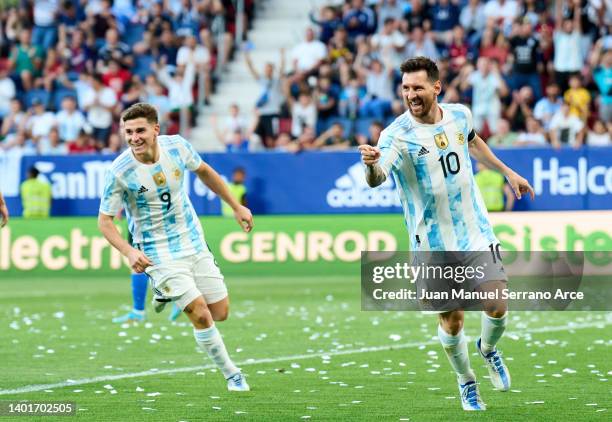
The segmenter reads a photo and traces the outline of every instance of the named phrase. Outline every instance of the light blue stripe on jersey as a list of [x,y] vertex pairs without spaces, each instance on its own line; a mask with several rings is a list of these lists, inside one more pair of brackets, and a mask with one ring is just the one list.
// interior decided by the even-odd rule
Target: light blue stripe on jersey
[[[102,198],[101,205],[108,205],[108,201],[112,194],[116,186],[117,180],[114,174],[109,170],[106,176],[106,187],[103,193]],[[109,210],[107,206],[105,206],[103,210],[105,212],[111,213],[115,210]]]
[[[153,227],[150,212],[150,208],[146,199],[144,196],[135,196],[135,203],[138,211],[139,217],[143,219],[143,222],[141,226],[141,231],[143,252],[155,263],[159,263],[159,256],[152,240],[151,228]],[[124,175],[129,189],[134,192],[138,191],[140,185],[134,169],[129,169]],[[130,220],[135,216],[128,216],[128,224],[134,228],[134,223]],[[126,204],[126,209],[130,208]],[[131,234],[135,237],[135,233]]]
[[[432,184],[426,162],[422,161],[415,164],[416,178],[422,182],[417,184],[419,189],[423,206],[423,216],[427,231],[427,236],[430,250],[445,250],[445,246],[440,231],[436,209],[436,201],[433,192]],[[409,193],[407,190],[405,194]]]
[[[199,252],[203,250],[203,239],[200,238],[197,227],[198,221],[194,220],[193,216],[191,212],[190,206],[184,206],[184,214],[183,214],[189,235],[189,239],[191,242],[193,247]],[[186,167],[182,161],[180,155],[180,151],[174,148],[169,150],[169,155],[176,165],[182,169],[184,175]],[[185,190],[182,190],[182,197],[183,204],[191,204]]]
[[[161,198],[162,194],[167,193],[169,197],[170,208],[168,209],[166,203],[162,201],[163,206],[161,211],[162,217],[162,221],[168,244],[168,248],[173,257],[178,257],[181,251],[180,236],[175,229],[176,223],[176,217],[175,215],[176,205],[172,206],[173,199],[170,195],[170,190],[168,186],[168,179],[165,184],[161,186],[156,183],[156,190],[159,197]],[[161,165],[158,163],[149,169],[152,178],[155,180],[154,175],[160,173],[164,173]]]

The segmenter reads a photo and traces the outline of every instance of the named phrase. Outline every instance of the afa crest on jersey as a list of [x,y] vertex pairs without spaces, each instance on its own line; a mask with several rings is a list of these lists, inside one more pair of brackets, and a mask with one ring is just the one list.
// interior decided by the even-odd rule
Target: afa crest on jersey
[[457,140],[457,142],[459,145],[463,145],[465,142],[465,137],[463,133],[459,132],[458,132],[456,136]]
[[153,177],[154,180],[157,186],[162,186],[166,184],[166,177],[163,172],[160,171],[160,172],[154,174]]
[[449,144],[448,138],[444,132],[434,135],[434,139],[436,144],[438,148],[443,150],[447,148]]
[[177,168],[175,168],[173,172],[173,174],[176,180],[180,180],[181,178],[181,171]]

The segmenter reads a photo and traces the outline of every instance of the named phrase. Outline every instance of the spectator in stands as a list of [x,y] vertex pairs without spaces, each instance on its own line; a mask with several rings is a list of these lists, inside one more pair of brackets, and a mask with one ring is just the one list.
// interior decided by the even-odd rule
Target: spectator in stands
[[436,0],[431,3],[430,12],[429,10],[432,23],[431,25],[431,29],[436,40],[440,42],[448,42],[451,37],[454,28],[459,25],[459,17],[460,11],[456,0]]
[[486,3],[484,10],[484,14],[487,20],[492,20],[496,26],[501,27],[504,33],[509,33],[511,27],[513,22],[518,15],[519,11],[519,6],[517,1],[513,0],[491,0]]
[[[462,85],[464,91],[468,85],[472,87],[472,112],[475,131],[482,132],[486,122],[489,132],[495,133],[497,129],[497,123],[501,116],[502,108],[501,97],[505,97],[508,93],[508,88],[502,77],[497,63],[485,57],[480,57],[477,62],[477,70],[467,75]],[[470,66],[464,69],[470,69]]]
[[332,85],[332,83],[329,77],[319,77],[317,83],[318,84],[314,94],[317,110],[317,119],[324,125],[332,116],[336,116],[338,112],[338,93]]
[[359,133],[356,134],[354,140],[351,144],[352,147],[356,147],[367,144],[372,146],[376,146],[384,127],[383,123],[379,121],[373,121],[370,125],[368,129],[368,135],[366,136],[365,134]]
[[291,118],[292,122],[291,127],[291,135],[296,138],[300,136],[305,128],[309,127],[316,130],[317,118],[317,107],[310,92],[306,91],[301,91],[296,102],[290,94],[291,93],[286,93],[287,102],[291,113]]
[[98,59],[97,70],[100,72],[107,63],[112,59],[117,61],[126,68],[130,68],[133,64],[133,58],[131,55],[131,48],[124,43],[120,41],[118,31],[114,28],[109,28],[106,32],[104,45],[98,50]]
[[427,3],[420,0],[411,0],[410,5],[407,11],[404,15],[404,18],[407,22],[409,28],[413,29],[418,27],[427,30],[431,30],[431,21],[428,10],[426,7]]
[[104,154],[119,154],[126,148],[120,137],[117,133],[113,133],[109,138],[108,145],[100,151]]
[[509,50],[508,43],[503,33],[495,31],[493,28],[487,27],[483,32],[480,42],[479,53],[479,57],[486,57],[498,62],[500,66],[500,69],[504,69],[509,55]]
[[352,0],[350,8],[344,13],[343,20],[344,27],[347,29],[349,38],[354,39],[359,36],[367,36],[373,34],[376,28],[376,21],[374,12],[369,8],[364,5],[364,0]]
[[59,12],[59,0],[37,0],[33,2],[33,13],[34,27],[32,35],[32,43],[41,47],[46,52],[54,46],[57,38],[57,19]]
[[584,63],[583,55],[580,52],[582,35],[580,13],[580,1],[570,0],[573,5],[574,18],[563,17],[562,7],[564,2],[560,0],[555,2],[554,57],[555,78],[563,93],[568,89],[568,83],[570,76],[577,74],[581,69]]
[[259,116],[259,124],[255,131],[260,137],[266,147],[272,147],[275,138],[278,131],[278,120],[280,116],[280,111],[283,100],[284,67],[285,57],[284,51],[281,49],[281,62],[278,73],[276,75],[274,64],[270,62],[266,63],[264,67],[263,76],[256,70],[251,59],[248,49],[245,53],[246,63],[251,74],[260,86],[260,93],[256,102],[256,106]]
[[387,17],[379,32],[371,37],[371,42],[372,48],[378,52],[383,63],[389,63],[392,68],[398,68],[403,58],[401,54],[405,47],[407,41],[405,36],[397,29],[397,21],[392,17]]
[[327,46],[322,42],[315,39],[315,35],[312,28],[306,28],[305,41],[304,41],[296,45],[291,51],[290,56],[292,64],[292,72],[301,79],[314,73],[323,60],[327,57]]
[[377,32],[380,33],[384,31],[384,27],[389,19],[392,19],[394,22],[394,26],[403,15],[404,13],[404,8],[402,4],[397,0],[379,0],[376,6],[377,26]]
[[559,110],[553,117],[550,124],[549,136],[553,147],[558,148],[562,146],[572,146],[576,148],[580,147],[583,143],[584,137],[584,123],[579,117],[570,114],[570,104],[564,103]]
[[339,101],[339,112],[340,116],[354,120],[357,118],[363,102],[367,95],[367,90],[361,83],[359,79],[356,76],[351,78],[340,94]]
[[297,141],[291,148],[291,152],[299,152],[311,150],[317,149],[314,143],[316,139],[316,133],[314,129],[310,127],[305,127]]
[[510,39],[512,67],[512,73],[510,77],[510,84],[513,90],[517,90],[526,85],[530,86],[534,94],[536,100],[542,97],[541,82],[539,73],[543,71],[539,62],[541,61],[541,54],[539,42],[532,32],[532,25],[528,18],[524,17],[518,24],[518,32]]
[[570,114],[579,117],[582,121],[586,122],[589,116],[590,108],[591,96],[588,90],[583,87],[581,77],[578,75],[572,75],[569,80],[569,84],[570,88],[564,93],[564,100],[570,107]]
[[34,78],[38,76],[42,66],[44,54],[42,48],[31,43],[31,33],[29,29],[22,29],[19,34],[19,44],[14,47],[11,53],[10,59],[13,70],[20,78],[22,87],[25,91],[29,91],[33,86]]
[[484,10],[484,6],[480,0],[469,0],[467,5],[462,8],[459,17],[459,22],[466,31],[469,36],[481,34],[485,28],[486,18]]
[[195,65],[189,60],[185,66],[178,66],[171,77],[170,73],[162,56],[162,61],[160,66],[154,66],[158,68],[157,76],[160,82],[167,88],[169,101],[173,112],[178,112],[183,109],[187,116],[187,121],[191,122],[191,114],[194,103],[194,99],[192,87],[195,81]]
[[360,60],[356,60],[355,65],[357,71],[362,79],[366,80],[366,96],[361,99],[360,115],[364,117],[372,117],[383,121],[391,112],[391,107],[394,100],[393,79],[394,70],[389,63],[384,65],[379,59],[372,60],[369,69],[361,66]]
[[92,72],[94,67],[93,60],[93,52],[86,43],[83,32],[80,30],[75,30],[72,34],[70,41],[64,51],[64,58],[66,58],[69,64],[68,67],[69,72],[80,73],[87,71]]
[[[82,108],[87,111],[87,119],[88,123],[92,128],[92,133],[93,137],[101,148],[105,147],[110,134],[113,121],[113,110],[117,102],[116,93],[110,88],[106,87],[103,83],[101,74],[95,74],[91,79],[92,83],[92,89],[86,91],[83,99]],[[78,143],[74,146],[77,150],[89,145],[86,143]],[[70,152],[76,152],[73,147]]]
[[347,138],[344,137],[344,129],[341,123],[337,122],[330,126],[330,128],[323,132],[314,142],[314,148],[322,150],[344,150],[349,148],[350,144]]
[[210,71],[211,71],[210,58],[210,51],[202,44],[198,44],[195,36],[189,35],[185,37],[183,45],[178,49],[176,62],[178,66],[184,66],[190,63],[195,67],[198,78],[203,78],[204,96],[204,102],[208,104],[212,89]]
[[512,147],[515,143],[518,136],[517,132],[511,131],[511,127],[509,121],[503,118],[500,118],[497,124],[497,130],[495,134],[487,139],[487,144],[491,147]]
[[69,154],[88,154],[95,153],[96,149],[95,145],[96,143],[94,139],[84,131],[81,131],[79,135],[76,140],[67,144]]
[[548,146],[544,130],[542,128],[538,120],[533,117],[527,117],[526,124],[526,131],[520,132],[514,146]]
[[593,76],[599,95],[598,99],[599,113],[600,118],[605,122],[612,122],[612,46],[608,46],[605,50],[603,44],[603,38],[596,43],[590,60],[593,71]]
[[32,107],[28,113],[28,117],[25,124],[25,128],[30,138],[36,147],[37,149],[42,148],[44,149],[48,143],[48,137],[51,130],[56,125],[55,114],[45,109],[45,105],[40,99],[36,98],[32,102]]
[[116,94],[117,98],[119,100],[125,91],[125,86],[131,78],[131,73],[126,69],[121,67],[120,62],[116,59],[112,58],[108,60],[108,64],[105,72],[102,73],[102,80],[105,86],[110,87]]
[[532,116],[533,112],[532,110],[534,103],[533,92],[530,86],[524,86],[518,91],[512,91],[512,102],[506,110],[506,116],[509,120],[511,124],[511,128],[516,131],[524,131],[526,128],[526,118]]
[[545,130],[548,131],[550,127],[550,123],[553,116],[561,107],[563,102],[559,94],[560,93],[558,85],[555,83],[551,83],[546,88],[546,96],[540,99],[535,105],[533,114],[535,118],[539,120]]
[[313,12],[310,12],[309,16],[312,23],[316,24],[320,27],[320,31],[319,40],[326,45],[333,36],[335,31],[341,26],[342,20],[338,16],[334,8],[330,6],[323,6],[320,11],[320,17],[318,18],[315,17]]
[[48,142],[40,145],[39,152],[42,155],[64,155],[68,154],[67,144],[62,141],[59,134],[57,127],[53,127],[49,133]]
[[172,106],[170,100],[166,94],[164,88],[154,75],[149,75],[147,80],[151,85],[148,87],[143,88],[146,102],[154,106],[158,112],[159,121],[160,127],[164,130],[159,130],[164,134],[166,131],[167,125],[171,118]]
[[225,119],[222,125],[220,126],[218,121],[218,117],[214,114],[211,118],[211,123],[216,135],[220,142],[227,146],[234,141],[234,135],[237,131],[244,135],[247,130],[247,123],[243,116],[240,115],[240,110],[238,104],[231,104],[229,108],[229,114]]
[[468,57],[468,46],[466,42],[464,29],[458,25],[449,33],[450,40],[448,48],[448,56],[450,60],[450,70],[455,74],[467,63]]
[[331,59],[332,63],[337,62],[345,61],[351,59],[353,56],[354,48],[354,44],[349,40],[347,30],[343,27],[339,27],[335,32],[333,37],[329,42],[328,48],[329,54],[329,58]]
[[3,118],[2,125],[0,132],[0,136],[4,141],[5,147],[11,142],[13,137],[24,128],[27,117],[22,108],[21,100],[15,98],[10,101],[10,112]]
[[430,58],[432,60],[437,61],[439,57],[439,53],[434,42],[429,33],[425,33],[421,27],[416,26],[412,29],[411,38],[410,36],[411,41],[407,44],[405,52],[405,57],[413,57],[422,56]]
[[607,129],[606,126],[602,120],[596,120],[593,125],[593,129],[588,132],[586,139],[586,144],[589,146],[595,146],[599,147],[608,146],[612,146],[612,141],[610,133]]
[[164,65],[172,67],[167,71],[173,70],[177,63],[178,49],[175,42],[172,31],[169,29],[165,29],[161,34],[160,40],[155,42],[156,46],[154,49],[154,55],[158,63],[164,63]]
[[56,113],[55,120],[59,133],[59,137],[62,141],[69,142],[75,141],[80,132],[87,128],[87,121],[81,111],[77,110],[75,97],[70,96],[63,99],[61,103],[61,110]]
[[0,67],[0,121],[11,112],[11,101],[16,95],[16,87],[14,82],[9,76],[9,70],[6,66]]

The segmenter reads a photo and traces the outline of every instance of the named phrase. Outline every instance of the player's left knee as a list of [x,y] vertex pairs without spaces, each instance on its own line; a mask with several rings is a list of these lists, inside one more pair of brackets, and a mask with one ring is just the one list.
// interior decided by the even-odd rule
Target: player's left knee
[[489,317],[496,318],[500,318],[504,316],[507,312],[507,306],[504,304],[494,304],[494,305],[487,307],[485,307],[485,312]]

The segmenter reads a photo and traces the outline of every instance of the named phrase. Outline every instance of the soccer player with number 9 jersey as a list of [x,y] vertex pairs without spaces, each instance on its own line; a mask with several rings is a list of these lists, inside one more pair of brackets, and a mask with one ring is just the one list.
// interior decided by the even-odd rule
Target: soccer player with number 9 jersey
[[[193,325],[195,340],[200,347],[205,350],[227,380],[229,391],[248,391],[249,387],[240,371],[231,360],[214,322],[227,319],[229,304],[228,295],[222,274],[205,240],[200,222],[183,186],[186,171],[194,172],[200,180],[232,208],[236,219],[245,232],[249,232],[254,227],[251,212],[236,201],[217,172],[204,162],[190,144],[180,136],[159,135],[157,110],[149,104],[137,103],[122,113],[123,133],[129,148],[114,160],[107,175],[99,213],[99,228],[105,238],[129,260],[130,267],[137,273],[144,272],[149,276],[154,293],[154,309],[159,312],[169,302],[173,302],[185,312]],[[113,223],[113,218],[122,207],[125,211],[130,231],[133,237],[133,245],[129,244],[120,234]]]

